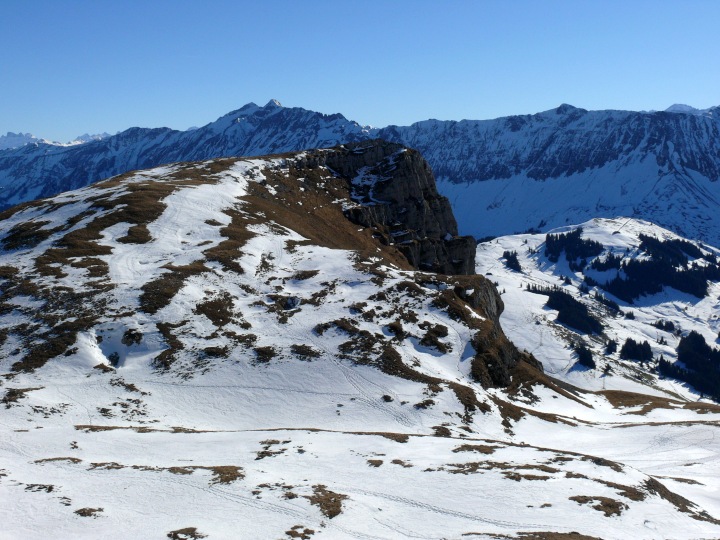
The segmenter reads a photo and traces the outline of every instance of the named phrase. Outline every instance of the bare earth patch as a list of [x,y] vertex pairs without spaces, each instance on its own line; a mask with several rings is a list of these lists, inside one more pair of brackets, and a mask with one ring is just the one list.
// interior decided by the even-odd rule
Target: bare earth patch
[[56,462],[60,462],[64,461],[75,464],[81,463],[82,461],[81,459],[73,457],[54,457],[52,458],[47,458],[35,460],[34,464],[35,463],[39,464],[41,463]]
[[488,455],[494,453],[495,449],[500,448],[496,446],[486,445],[480,445],[464,444],[452,450],[454,453],[463,452],[475,452]]
[[568,500],[572,500],[580,504],[590,504],[594,502],[598,502],[591,507],[596,510],[604,513],[606,517],[611,517],[615,515],[619,516],[628,506],[621,502],[607,497],[599,496],[571,496]]
[[172,531],[167,534],[167,538],[169,538],[172,540],[193,540],[205,538],[208,536],[203,534],[195,527],[187,527],[173,531]]
[[0,402],[6,405],[6,408],[10,408],[12,405],[10,404],[17,403],[21,399],[26,397],[25,394],[29,392],[42,389],[44,387],[32,387],[30,388],[12,388],[8,389],[5,395]]
[[315,535],[315,531],[306,527],[302,525],[295,525],[289,530],[284,533],[290,538],[302,540],[310,540],[311,536]]
[[311,496],[305,496],[310,502],[312,504],[319,507],[322,514],[331,519],[342,513],[342,501],[348,499],[348,496],[328,490],[325,485],[318,484],[318,485],[313,486],[314,494]]
[[104,508],[93,508],[85,507],[87,508],[82,508],[75,511],[74,513],[82,517],[91,517],[95,518],[100,516],[97,515],[104,511]]

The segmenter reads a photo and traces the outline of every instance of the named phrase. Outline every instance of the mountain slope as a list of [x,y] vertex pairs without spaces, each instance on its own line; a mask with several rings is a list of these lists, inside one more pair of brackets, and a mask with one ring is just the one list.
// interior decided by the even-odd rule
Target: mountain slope
[[[503,293],[506,309],[501,319],[513,342],[537,355],[549,373],[575,385],[598,390],[621,390],[669,396],[681,400],[697,400],[701,392],[673,377],[665,378],[658,371],[658,361],[661,356],[668,362],[678,362],[678,344],[692,332],[699,334],[711,346],[716,346],[720,328],[719,310],[720,278],[717,271],[717,248],[689,241],[651,223],[625,218],[592,220],[581,225],[558,229],[549,236],[542,234],[526,234],[503,237],[478,245],[477,270],[495,281]],[[679,246],[694,254],[684,265],[676,264],[682,271],[676,284],[654,288],[651,276],[637,283],[642,289],[634,290],[628,274],[629,265],[641,270],[644,264],[656,276],[661,273],[657,264],[659,252],[653,252],[648,239],[655,239],[674,251]],[[548,306],[547,290],[556,287],[584,304],[603,327],[600,332],[586,332],[557,319],[558,311]],[[598,242],[595,254],[575,258],[562,250],[558,257],[548,252],[546,238],[580,230],[583,242]],[[622,346],[629,338],[638,343],[648,342],[653,359],[623,358]],[[578,362],[577,346],[580,342],[590,349],[597,367],[590,370]],[[692,275],[694,266],[715,278],[708,280],[705,276],[696,282]],[[519,271],[507,262],[508,254],[516,254]],[[609,351],[606,344],[615,341],[615,351]],[[720,396],[716,388],[705,393]],[[617,275],[625,281],[614,282]]]
[[32,145],[0,153],[0,184],[3,188],[0,198],[0,204],[9,205],[81,187],[102,179],[136,169],[146,168],[173,162],[199,160],[230,156],[247,156],[323,147],[369,138],[363,128],[339,115],[326,115],[297,108],[284,108],[272,99],[264,108],[250,103],[201,128],[190,131],[178,131],[165,128],[152,129],[132,128],[108,138],[69,148],[43,144]]
[[[439,268],[456,263],[453,247],[463,245],[418,153],[379,141],[298,154],[177,164],[129,174],[7,211],[0,223],[2,290],[0,317],[3,421],[0,442],[0,497],[7,511],[2,530],[11,537],[91,537],[326,538],[471,537],[592,537],[694,538],[718,536],[720,508],[712,494],[720,476],[713,443],[679,446],[680,440],[717,433],[720,411],[710,405],[657,407],[634,415],[633,394],[606,395],[546,377],[533,357],[509,344],[497,322],[504,306],[495,288],[483,276],[436,274],[414,268],[429,260]],[[415,210],[403,196],[422,202]],[[659,458],[672,451],[672,462]]]
[[545,230],[594,218],[624,215],[645,219],[672,229],[685,236],[720,244],[720,233],[714,219],[720,199],[720,125],[717,115],[703,116],[665,112],[589,111],[564,105],[557,109],[529,116],[516,116],[489,121],[421,122],[408,127],[384,130],[378,135],[419,149],[433,166],[441,192],[451,199],[461,230],[479,237],[517,233],[534,228]]
[[544,230],[597,217],[632,216],[652,221],[686,236],[720,244],[720,231],[714,218],[720,206],[720,119],[716,108],[696,112],[675,107],[668,112],[588,111],[565,105],[543,113],[481,121],[425,121],[406,126],[391,126],[380,129],[363,127],[338,114],[326,115],[297,108],[284,108],[273,99],[263,108],[251,103],[199,129],[188,131],[132,128],[120,134],[72,148],[38,144],[0,152],[0,204],[9,205],[75,188],[125,171],[173,162],[301,150],[379,137],[420,150],[435,171],[441,192],[450,198],[462,232],[480,237],[513,233],[535,228]]

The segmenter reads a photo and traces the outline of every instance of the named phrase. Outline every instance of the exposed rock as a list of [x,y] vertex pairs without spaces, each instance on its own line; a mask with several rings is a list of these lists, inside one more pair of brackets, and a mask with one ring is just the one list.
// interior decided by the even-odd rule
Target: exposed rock
[[346,216],[358,224],[376,229],[385,243],[394,244],[407,258],[413,267],[444,274],[473,274],[475,264],[475,240],[470,236],[459,237],[456,222],[448,199],[437,192],[435,180],[429,165],[417,151],[405,148],[400,145],[378,140],[343,145],[326,151],[314,152],[301,158],[301,164],[306,167],[326,166],[349,181],[352,199],[359,205],[347,209]]
[[[542,364],[531,354],[519,350],[507,339],[500,325],[500,316],[504,308],[500,295],[494,285],[480,274],[471,276],[454,276],[446,278],[446,283],[452,287],[445,290],[436,302],[437,306],[448,310],[454,317],[463,319],[469,327],[476,330],[471,342],[475,352],[471,365],[471,376],[485,387],[507,387],[511,382],[512,371],[521,361],[543,372]],[[466,312],[463,307],[466,303],[486,319],[481,320]]]

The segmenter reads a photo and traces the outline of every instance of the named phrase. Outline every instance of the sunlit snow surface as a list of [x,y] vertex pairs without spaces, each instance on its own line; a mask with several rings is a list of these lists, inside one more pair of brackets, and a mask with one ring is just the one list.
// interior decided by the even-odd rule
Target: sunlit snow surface
[[[127,233],[126,223],[107,228],[98,243],[113,248],[104,258],[114,285],[107,314],[99,317],[94,330],[80,334],[72,354],[54,359],[36,371],[5,378],[0,390],[23,389],[23,395],[0,408],[0,538],[159,538],[191,528],[209,538],[482,538],[528,532],[580,533],[603,538],[711,538],[720,536],[720,525],[699,518],[701,511],[720,518],[718,412],[700,413],[678,406],[633,415],[640,407],[615,407],[601,394],[557,392],[541,385],[534,389],[536,399],[516,404],[545,414],[510,421],[492,399],[511,400],[502,390],[485,390],[469,379],[471,330],[431,304],[429,284],[423,297],[375,297],[414,274],[383,266],[387,279],[378,286],[352,252],[299,243],[304,238],[267,218],[255,226],[238,260],[244,273],[231,273],[208,261],[210,272],[190,277],[169,304],[153,315],[137,311],[141,287],[168,270],[163,265],[190,265],[223,239],[210,220],[228,224],[227,208],[248,209],[241,200],[255,170],[275,164],[254,160],[237,162],[214,183],[180,188],[166,198],[167,210],[148,227],[153,240],[140,246],[117,241]],[[693,393],[666,382],[652,389],[618,375],[610,378],[569,370],[570,356],[553,328],[534,324],[545,313],[538,298],[519,289],[521,280],[503,271],[499,256],[508,246],[521,252],[522,236],[479,247],[479,269],[505,289],[503,322],[510,337],[545,363],[548,372],[586,389],[616,388],[661,394],[666,388],[689,400]],[[337,351],[348,338],[334,328],[317,334],[317,324],[348,316],[363,330],[386,333],[398,304],[414,309],[419,321],[405,326],[413,334],[424,320],[448,326],[447,353],[423,346],[412,336],[396,345],[404,362],[421,373],[470,386],[491,410],[463,421],[465,410],[445,384],[439,390],[338,357]],[[30,208],[10,219],[4,228],[41,214],[49,229],[88,209],[97,187],[58,196],[66,205],[53,210]],[[229,323],[221,331],[195,306],[226,291],[236,298],[234,306],[252,329]],[[227,359],[202,361],[207,347],[234,347],[229,331],[256,335],[255,347],[274,347],[278,355],[267,363],[255,361],[253,351],[235,347]],[[152,369],[151,360],[167,347],[156,325],[176,325],[183,350],[169,374]],[[283,321],[266,307],[277,292],[302,299],[325,294],[317,304],[305,303]],[[0,266],[27,267],[52,241],[51,237],[33,249],[0,253]],[[684,510],[657,493],[649,475],[696,505]],[[373,323],[352,315],[352,306],[364,302],[379,315]],[[177,170],[171,167],[140,173],[129,181],[159,180]],[[319,356],[306,362],[289,351],[294,344],[309,345]],[[80,271],[59,280],[67,286],[83,288],[87,276]],[[142,330],[143,343],[120,346],[127,329]],[[118,370],[106,371],[110,352],[120,350]],[[696,318],[707,316],[709,308],[695,306]],[[552,279],[537,269],[532,279]],[[431,396],[432,406],[415,407]]]

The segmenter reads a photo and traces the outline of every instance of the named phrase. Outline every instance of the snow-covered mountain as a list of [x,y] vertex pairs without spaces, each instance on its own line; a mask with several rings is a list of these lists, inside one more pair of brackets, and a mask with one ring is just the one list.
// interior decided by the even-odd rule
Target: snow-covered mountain
[[0,204],[9,205],[75,188],[125,171],[179,161],[206,159],[223,156],[246,156],[313,148],[378,137],[420,150],[434,169],[441,192],[450,198],[462,232],[480,237],[556,227],[599,217],[632,216],[658,223],[688,237],[703,239],[720,246],[720,226],[715,218],[720,207],[720,121],[717,107],[700,111],[674,106],[667,112],[589,111],[566,105],[542,113],[483,121],[425,121],[406,126],[366,128],[338,114],[326,115],[299,108],[284,108],[274,99],[262,108],[251,103],[193,131],[133,128],[100,141],[92,141],[77,147],[65,148],[39,143],[0,153]]
[[664,110],[667,112],[680,113],[700,115],[707,116],[717,116],[719,108],[717,107],[713,107],[705,109],[700,109],[684,104],[675,104]]
[[0,150],[6,150],[20,147],[33,142],[42,142],[42,140],[35,137],[29,133],[17,133],[9,132],[5,135],[0,135]]
[[249,156],[331,146],[341,143],[370,138],[367,130],[339,115],[326,115],[297,108],[285,108],[272,99],[265,107],[259,107],[252,103],[232,112],[205,126],[191,131],[178,131],[167,128],[150,129],[132,128],[113,136],[74,147],[61,147],[40,143],[0,153],[0,204],[9,205],[78,188],[108,177],[130,171],[174,162],[198,160],[227,156]]
[[86,133],[77,137],[71,141],[65,143],[61,143],[44,139],[38,138],[29,133],[17,133],[9,132],[5,135],[0,135],[0,151],[13,149],[36,143],[53,147],[61,147],[74,146],[96,140],[101,140],[110,136],[110,134],[106,133],[90,135]]
[[[421,137],[403,142],[426,152],[439,177],[441,192],[450,197],[462,230],[479,237],[538,229],[543,230],[585,221],[597,217],[632,216],[660,224],[688,237],[720,244],[720,230],[714,217],[720,207],[720,123],[717,116],[662,112],[590,111],[563,106],[555,110],[530,116],[514,117],[487,122],[460,122],[455,126],[437,123],[435,139],[462,140],[464,144],[435,144],[445,151],[441,154],[423,149],[419,142]],[[422,136],[430,138],[435,122],[422,128]],[[461,175],[454,173],[458,169],[465,169]],[[473,152],[466,154],[462,150],[471,148]]]
[[87,143],[88,142],[101,140],[111,136],[108,132],[104,132],[99,134],[90,134],[86,133],[77,137],[68,143],[66,144],[70,145]]
[[273,538],[708,538],[720,536],[718,434],[720,407],[662,387],[631,386],[644,394],[576,386],[543,374],[535,357],[511,345],[498,323],[504,302],[485,276],[435,274],[428,269],[466,268],[475,254],[455,231],[455,223],[418,152],[376,141],[324,150],[246,159],[224,159],[171,165],[132,173],[5,211],[0,222],[0,361],[3,420],[0,424],[0,498],[4,512],[2,533],[12,538],[68,537]]
[[[693,376],[693,367],[678,361],[678,345],[692,333],[699,335],[710,348],[717,348],[720,334],[720,274],[717,248],[687,240],[651,223],[627,218],[592,220],[581,225],[561,228],[547,234],[525,234],[502,237],[477,245],[477,271],[495,281],[503,297],[505,309],[500,321],[515,345],[532,352],[543,364],[547,373],[583,388],[677,395],[680,399],[694,399],[703,394],[720,397],[720,363],[710,362],[700,380]],[[588,310],[587,315],[601,325],[594,331],[588,331],[582,319],[579,325],[559,316],[557,307],[550,306],[548,294],[553,288],[565,293]],[[630,349],[622,350],[628,339],[640,344],[647,342],[648,358],[640,358]],[[595,369],[579,363],[578,349],[583,346],[590,350]],[[691,370],[689,377],[681,372],[679,379],[669,365]],[[567,249],[560,245],[564,241],[575,246]],[[576,232],[579,241],[567,242]],[[687,382],[700,382],[700,390]],[[556,243],[549,247],[548,238]],[[660,358],[668,363],[661,367]]]

